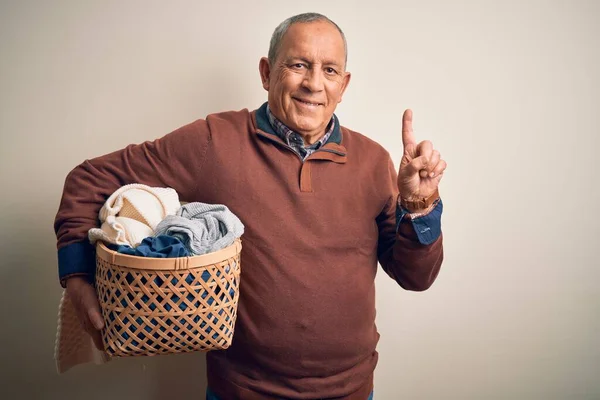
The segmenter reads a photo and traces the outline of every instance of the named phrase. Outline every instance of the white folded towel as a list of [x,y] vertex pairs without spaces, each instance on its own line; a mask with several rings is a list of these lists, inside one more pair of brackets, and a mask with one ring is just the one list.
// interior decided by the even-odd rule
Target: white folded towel
[[140,184],[130,184],[121,187],[109,197],[100,211],[99,216],[101,224],[101,228],[93,228],[88,231],[88,238],[92,244],[99,240],[119,245],[128,245],[134,248],[141,243],[143,239],[152,235],[158,223],[168,215],[174,215],[180,207],[179,196],[173,188],[156,188]]
[[84,329],[77,316],[74,305],[71,300],[66,290],[63,290],[59,306],[58,321],[54,352],[56,367],[58,373],[64,373],[76,365],[88,363],[103,364],[113,359],[105,352],[101,351],[96,348],[91,337]]
[[[137,246],[144,238],[152,236],[155,228],[164,217],[175,214],[181,208],[177,192],[170,188],[155,188],[140,184],[129,184],[121,187],[110,196],[100,211],[101,228],[93,228],[88,231],[88,238],[93,244],[98,240],[120,245]],[[58,372],[62,373],[76,365],[91,362],[100,364],[111,360],[109,355],[96,349],[90,336],[85,332],[78,319],[75,309],[66,291],[63,291],[59,307],[58,324],[54,355]]]

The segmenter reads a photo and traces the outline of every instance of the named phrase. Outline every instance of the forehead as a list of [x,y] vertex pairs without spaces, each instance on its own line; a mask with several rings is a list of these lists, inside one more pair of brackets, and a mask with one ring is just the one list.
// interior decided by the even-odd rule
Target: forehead
[[279,53],[283,58],[301,57],[316,61],[329,61],[344,64],[345,55],[345,51],[343,39],[340,33],[335,26],[326,21],[319,21],[307,23],[298,23],[291,25],[283,38]]

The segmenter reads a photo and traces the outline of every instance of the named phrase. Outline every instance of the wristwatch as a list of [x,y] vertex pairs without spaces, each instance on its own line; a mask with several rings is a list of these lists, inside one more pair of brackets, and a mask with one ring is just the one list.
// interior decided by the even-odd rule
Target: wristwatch
[[409,200],[405,199],[400,196],[400,203],[402,207],[409,211],[424,210],[430,206],[440,197],[438,189],[436,189],[435,192],[428,197],[414,200]]

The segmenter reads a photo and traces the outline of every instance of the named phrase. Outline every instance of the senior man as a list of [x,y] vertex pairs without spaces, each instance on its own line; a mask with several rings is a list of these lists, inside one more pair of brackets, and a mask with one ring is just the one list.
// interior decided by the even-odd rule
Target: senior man
[[93,248],[87,241],[87,231],[96,226],[98,212],[109,195],[124,184],[135,183],[174,188],[182,200],[225,204],[246,224],[242,254],[243,270],[235,335],[230,349],[207,353],[208,398],[224,400],[245,399],[367,399],[373,397],[373,375],[378,356],[375,348],[379,337],[375,324],[375,278],[378,260],[385,272],[407,290],[425,290],[434,282],[444,257],[440,224],[442,205],[437,188],[447,165],[429,141],[417,143],[413,135],[411,110],[405,111],[402,122],[403,155],[397,175],[388,152],[369,138],[341,126],[334,112],[351,79],[346,69],[347,48],[344,34],[336,24],[321,14],[310,13],[291,17],[277,27],[271,39],[268,57],[260,60],[259,69],[263,87],[268,93],[268,102],[257,109],[216,113],[183,127],[155,141],[136,145],[82,163],[68,175],[55,225],[58,241],[59,277],[78,309],[78,316],[100,348],[99,330],[103,325],[93,287]]

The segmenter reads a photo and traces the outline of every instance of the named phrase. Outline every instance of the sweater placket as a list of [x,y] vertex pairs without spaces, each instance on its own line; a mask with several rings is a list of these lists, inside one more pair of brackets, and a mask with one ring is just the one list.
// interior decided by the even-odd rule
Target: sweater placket
[[344,147],[333,143],[327,143],[319,149],[304,159],[290,146],[282,141],[279,137],[271,135],[258,129],[257,134],[262,137],[295,154],[301,163],[300,168],[300,177],[299,182],[300,192],[305,193],[313,193],[312,176],[312,163],[318,160],[334,162],[340,164],[344,164],[346,161],[346,153]]

